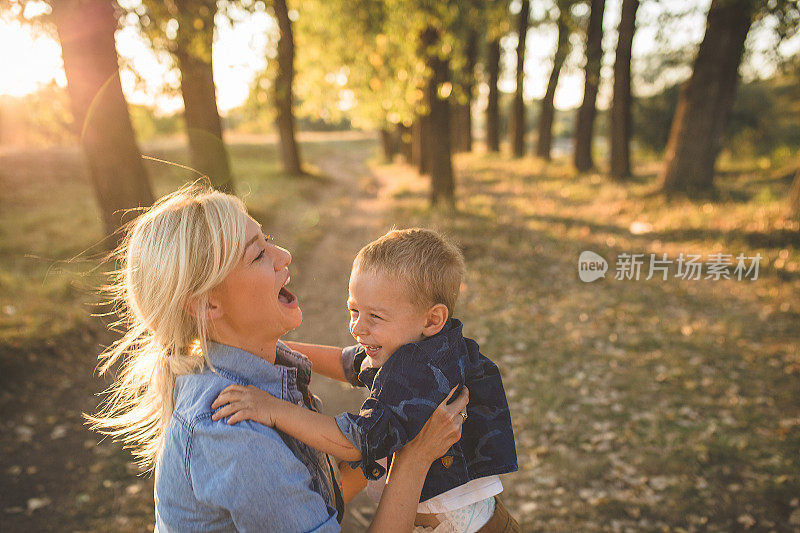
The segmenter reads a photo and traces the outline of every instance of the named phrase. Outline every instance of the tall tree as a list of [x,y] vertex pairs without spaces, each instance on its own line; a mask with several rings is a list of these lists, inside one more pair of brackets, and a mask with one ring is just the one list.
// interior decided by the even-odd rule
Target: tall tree
[[501,53],[499,36],[488,41],[487,45],[486,66],[489,90],[486,112],[486,141],[488,151],[495,152],[499,152],[500,125],[499,104],[499,91],[498,86],[500,67],[499,63]]
[[221,121],[217,105],[213,72],[212,51],[215,26],[215,16],[218,11],[217,0],[173,0],[166,2],[155,0],[141,0],[141,4],[130,8],[131,13],[137,15],[141,29],[156,50],[169,52],[180,73],[180,88],[183,99],[191,166],[209,178],[214,187],[229,192],[234,190],[228,153],[223,140]]
[[452,84],[450,77],[449,59],[442,52],[442,36],[440,30],[430,26],[424,30],[421,41],[427,52],[430,75],[425,92],[425,104],[430,111],[428,117],[429,137],[427,143],[429,147],[428,155],[431,180],[431,204],[435,206],[439,204],[453,206],[455,201],[455,185],[452,166],[451,116],[451,105],[449,100]]
[[753,21],[756,3],[750,0],[713,0],[709,9],[705,34],[694,62],[692,75],[682,88],[667,144],[664,167],[660,177],[661,189],[666,192],[690,193],[712,189],[715,163],[720,150],[722,137],[734,100],[739,68],[746,38]]
[[464,56],[459,74],[459,94],[456,100],[453,111],[453,152],[468,152],[472,150],[472,115],[471,110],[472,106],[475,77],[474,72],[477,61],[479,33],[477,29],[471,25],[465,30],[464,47]]
[[499,85],[501,51],[500,39],[509,32],[511,23],[509,9],[508,0],[488,0],[486,3],[484,20],[480,21],[484,28],[484,32],[486,47],[484,63],[484,70],[489,89],[486,112],[486,142],[488,151],[499,152],[500,136]]
[[429,174],[430,156],[429,158],[430,146],[427,141],[430,137],[429,130],[429,111],[423,111],[417,115],[411,127],[412,135],[412,163],[421,175]]
[[594,121],[596,114],[596,99],[599,87],[602,56],[603,19],[605,4],[605,0],[591,0],[591,8],[586,37],[586,58],[584,91],[583,100],[577,114],[575,133],[575,141],[574,164],[577,169],[582,172],[592,169],[594,165],[591,152],[593,135]]
[[571,16],[570,9],[575,0],[557,0],[556,5],[558,10],[557,23],[557,43],[552,67],[545,94],[541,103],[541,109],[538,127],[538,134],[536,155],[547,160],[551,160],[552,138],[552,127],[555,113],[554,100],[556,90],[561,71],[570,50],[569,41],[571,30]]
[[281,147],[281,154],[285,172],[291,175],[298,175],[302,173],[299,152],[295,136],[295,119],[293,111],[294,50],[294,40],[291,21],[289,17],[286,0],[274,0],[273,5],[280,33],[278,44],[278,71],[275,82],[275,102]]
[[115,3],[110,0],[59,0],[51,2],[53,18],[61,45],[68,90],[76,128],[87,164],[90,178],[107,234],[112,235],[119,228],[127,209],[150,205],[153,201],[153,195],[135,138],[126,102],[122,92],[114,36],[117,26]]
[[621,17],[618,28],[618,41],[614,69],[613,97],[610,116],[610,166],[611,176],[616,179],[625,179],[631,175],[630,154],[631,120],[631,66],[632,44],[636,26],[636,15],[639,5],[639,0],[622,0]]
[[228,153],[223,140],[221,121],[217,105],[213,72],[212,51],[215,24],[214,19],[217,12],[217,0],[176,0],[165,5],[174,7],[173,15],[178,22],[177,34],[174,51],[181,75],[181,91],[184,103],[184,109],[192,166],[197,170],[208,176],[214,186],[222,191],[233,192],[234,188]]
[[793,180],[789,195],[789,213],[791,217],[800,220],[800,169],[798,169]]
[[530,0],[522,0],[520,12],[518,16],[517,27],[518,41],[516,53],[516,88],[513,100],[510,122],[511,142],[514,157],[522,157],[525,152],[525,148],[524,144],[526,129],[525,110],[523,94],[524,78],[524,62],[527,31],[529,24],[530,4]]

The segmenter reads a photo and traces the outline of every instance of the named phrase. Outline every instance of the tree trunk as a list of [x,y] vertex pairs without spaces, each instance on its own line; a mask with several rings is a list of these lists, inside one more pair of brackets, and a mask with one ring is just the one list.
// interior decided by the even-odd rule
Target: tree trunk
[[234,188],[230,167],[229,156],[222,137],[222,126],[217,106],[212,63],[212,51],[214,28],[214,16],[216,12],[216,0],[204,0],[199,7],[189,0],[180,0],[176,2],[181,17],[177,32],[175,53],[181,75],[181,86],[192,167],[208,177],[215,188],[228,192],[233,192]]
[[[62,50],[62,55],[75,124],[93,188],[107,235],[113,235],[123,223],[127,210],[152,204],[153,194],[141,157],[120,83],[118,61],[114,37],[117,26],[113,3],[109,0],[62,0],[52,3],[53,15]],[[122,235],[117,235],[114,245]]]
[[277,122],[280,138],[282,159],[285,172],[291,175],[298,175],[302,174],[299,151],[295,136],[295,118],[293,112],[294,47],[293,33],[287,7],[286,0],[275,0],[273,4],[279,28],[280,35],[278,45],[278,71],[275,82],[275,103],[277,114]]
[[546,91],[542,101],[538,130],[537,148],[536,155],[549,161],[551,157],[552,143],[552,127],[555,112],[554,103],[554,98],[561,70],[566,59],[569,49],[569,40],[570,32],[567,19],[569,16],[568,5],[559,5],[560,10],[557,22],[557,46],[554,56],[553,64]]
[[[449,59],[442,59],[438,53],[427,54],[427,63],[431,73],[431,78],[427,85],[425,96],[427,107],[430,111],[428,118],[428,130],[429,136],[426,143],[429,147],[428,152],[428,166],[431,177],[431,205],[435,206],[442,203],[450,206],[454,205],[454,182],[451,157],[451,124],[449,94],[443,94],[439,91],[445,84],[450,82]],[[438,31],[432,27],[428,27],[423,33],[422,41],[425,46],[425,50],[429,50],[438,43],[441,38]]]
[[596,100],[600,79],[602,56],[603,17],[605,4],[605,0],[591,0],[591,10],[587,32],[586,45],[585,85],[583,101],[578,111],[575,135],[575,142],[574,165],[581,172],[590,171],[594,166],[591,152],[594,122],[596,114]]
[[792,184],[789,196],[789,208],[790,216],[796,220],[800,220],[800,170],[798,170]]
[[688,193],[713,189],[714,167],[721,146],[721,139],[734,101],[740,63],[746,38],[753,19],[754,3],[749,0],[713,0],[707,16],[707,28],[694,63],[692,75],[682,88],[665,153],[665,166],[660,178],[662,191]]
[[397,125],[397,134],[400,154],[402,154],[407,163],[411,163],[413,158],[412,139],[412,134],[411,127],[406,126],[402,123]]
[[419,174],[425,175],[430,173],[429,164],[429,154],[430,149],[429,142],[429,123],[430,119],[428,114],[418,114],[412,126],[412,164],[417,167]]
[[394,156],[397,152],[397,149],[394,136],[388,125],[380,130],[381,144],[385,162],[389,163],[393,161]]
[[515,157],[522,157],[525,152],[525,148],[524,144],[526,129],[524,100],[523,97],[525,42],[527,33],[530,8],[530,0],[522,0],[521,8],[518,18],[518,23],[517,30],[518,36],[517,53],[516,76],[516,89],[512,106],[512,112],[510,118],[510,126],[512,150]]
[[474,79],[474,71],[477,60],[478,44],[478,33],[474,30],[470,30],[467,35],[466,48],[465,52],[466,60],[461,71],[461,80],[466,98],[466,102],[460,102],[454,106],[454,111],[456,115],[454,123],[457,127],[454,135],[453,152],[470,152],[472,149],[472,121],[471,108],[473,99]]
[[489,80],[489,91],[486,115],[486,140],[488,152],[499,152],[499,140],[500,136],[499,127],[499,98],[498,83],[499,77],[500,45],[499,38],[488,43],[486,64]]
[[639,5],[639,0],[623,0],[621,17],[618,29],[619,34],[614,69],[613,99],[610,116],[610,169],[612,178],[621,180],[631,176],[630,162],[631,110],[631,59],[632,43],[635,31],[636,15]]

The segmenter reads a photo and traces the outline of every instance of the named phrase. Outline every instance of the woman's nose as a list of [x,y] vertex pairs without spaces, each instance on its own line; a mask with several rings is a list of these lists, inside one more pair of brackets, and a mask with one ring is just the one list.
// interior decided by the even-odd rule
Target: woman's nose
[[287,267],[291,262],[292,257],[290,252],[287,250],[278,246],[273,246],[272,254],[273,256],[274,267],[277,272]]

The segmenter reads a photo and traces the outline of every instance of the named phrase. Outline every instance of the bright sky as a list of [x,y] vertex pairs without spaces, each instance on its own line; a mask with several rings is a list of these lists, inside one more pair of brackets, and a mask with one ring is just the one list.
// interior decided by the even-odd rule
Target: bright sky
[[[275,29],[275,22],[263,12],[250,15],[243,15],[233,24],[219,16],[214,51],[214,71],[220,110],[224,112],[242,104],[247,96],[250,84],[256,72],[265,67],[269,33]],[[0,19],[0,50],[13,52],[0,54],[0,94],[20,96],[33,92],[41,85],[54,80],[64,87],[65,82],[59,44],[48,36],[41,36],[17,22]],[[122,81],[124,90],[129,102],[156,106],[164,114],[181,109],[182,103],[178,91],[162,91],[163,84],[178,88],[177,74],[170,71],[132,27],[126,27],[117,32],[117,49],[123,64]],[[545,91],[557,35],[553,24],[529,30],[527,42],[525,94],[527,98],[541,98]],[[700,43],[704,29],[704,19],[710,0],[671,0],[667,9],[664,2],[643,2],[637,17],[638,21],[655,21],[659,15],[668,9],[673,12],[695,7],[698,13],[669,29],[670,40],[678,46],[683,43]],[[574,35],[575,49],[560,78],[555,100],[556,107],[564,109],[580,105],[583,89],[583,74],[581,68],[582,40]],[[607,108],[611,94],[611,76],[621,0],[607,0],[604,20],[605,28],[603,78],[598,99],[598,106]],[[655,38],[658,24],[645,24],[637,30],[634,43],[633,73],[649,54],[656,53],[658,44]],[[512,92],[515,86],[513,75],[514,56],[517,38],[512,34],[503,41],[505,69],[500,82],[501,90]],[[783,53],[796,53],[800,48],[800,37],[783,45]],[[542,3],[533,2],[532,19],[542,18]],[[764,49],[770,47],[768,39],[752,34],[749,42],[758,41]],[[644,86],[634,86],[634,93],[648,92]],[[759,59],[757,55],[749,61],[757,66]],[[679,72],[675,76],[685,76],[689,72]]]

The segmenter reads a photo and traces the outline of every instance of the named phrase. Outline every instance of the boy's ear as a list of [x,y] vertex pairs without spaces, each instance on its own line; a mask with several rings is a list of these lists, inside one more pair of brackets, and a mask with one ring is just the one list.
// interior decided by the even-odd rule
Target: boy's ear
[[449,312],[447,308],[444,304],[439,303],[434,305],[427,311],[425,324],[422,332],[424,336],[429,337],[439,333],[449,318]]
[[186,311],[191,315],[195,317],[202,317],[209,321],[215,320],[219,318],[223,315],[221,306],[219,301],[210,294],[207,299],[203,299],[195,297],[190,299],[185,306]]

